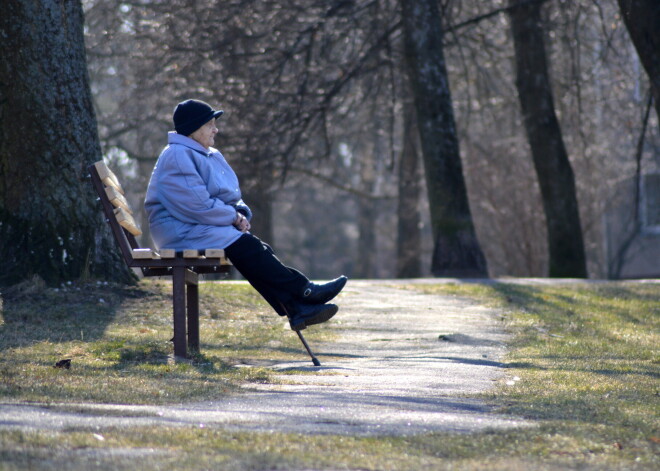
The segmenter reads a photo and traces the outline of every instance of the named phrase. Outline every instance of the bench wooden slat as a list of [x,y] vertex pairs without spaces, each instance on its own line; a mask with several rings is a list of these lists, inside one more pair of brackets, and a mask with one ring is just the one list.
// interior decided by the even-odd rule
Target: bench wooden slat
[[103,161],[97,161],[94,165],[98,173],[99,177],[106,187],[109,186],[114,188],[118,191],[123,195],[125,193],[118,179],[115,174],[111,171]]
[[189,249],[185,249],[183,252],[183,257],[186,258],[200,258],[201,256],[199,251],[197,250]]
[[149,248],[137,248],[132,250],[132,254],[134,259],[161,259],[160,255]]
[[176,251],[173,249],[161,249],[159,252],[160,257],[164,259],[168,259],[175,258],[176,256]]
[[226,257],[224,249],[207,249],[206,248],[205,253],[206,258],[219,258],[220,260],[220,264],[222,265],[226,265],[230,266],[232,265],[231,261],[227,258]]
[[118,223],[129,232],[135,236],[138,236],[142,234],[142,231],[140,230],[131,214],[122,208],[120,207],[113,210]]
[[120,207],[132,214],[133,213],[129,206],[129,205],[125,197],[115,188],[111,186],[107,186],[105,189],[106,194],[111,204],[115,207]]
[[[207,259],[219,259],[219,265],[226,266],[233,266],[230,260],[226,258],[224,249],[207,249],[203,250],[187,249],[188,250],[179,251],[179,256],[183,255],[183,258],[190,259],[196,259],[200,260]],[[152,258],[165,259],[173,259],[177,258],[177,253],[175,249],[161,249],[157,251],[153,251],[155,256]],[[150,258],[145,255],[144,258],[146,259]],[[144,250],[152,250],[150,249],[141,249]]]
[[205,252],[205,256],[208,258],[223,258],[225,257],[225,253],[223,249],[206,249]]

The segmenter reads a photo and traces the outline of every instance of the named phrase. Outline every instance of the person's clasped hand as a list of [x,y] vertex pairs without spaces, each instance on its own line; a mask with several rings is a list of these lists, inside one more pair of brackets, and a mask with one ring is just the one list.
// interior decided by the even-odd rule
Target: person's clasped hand
[[241,213],[237,211],[237,215],[236,218],[233,223],[233,226],[237,228],[239,231],[243,232],[247,232],[250,228],[251,227],[250,223],[246,217]]

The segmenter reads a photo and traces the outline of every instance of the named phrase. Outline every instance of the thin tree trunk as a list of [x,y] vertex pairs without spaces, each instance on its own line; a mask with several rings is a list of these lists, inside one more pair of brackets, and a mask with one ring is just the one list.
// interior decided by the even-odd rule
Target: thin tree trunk
[[398,193],[397,278],[412,278],[421,276],[421,230],[420,226],[421,218],[419,204],[421,190],[420,185],[421,173],[419,167],[420,157],[418,151],[419,132],[416,125],[414,104],[411,96],[410,99],[404,98],[404,118],[403,145],[399,170]]
[[87,73],[83,34],[83,12],[79,1],[44,0],[37,2],[8,0],[3,3],[3,12],[0,16],[0,160],[0,258],[2,265],[0,284],[12,284],[37,274],[51,285],[89,275],[117,281],[133,281],[134,277],[119,257],[117,249],[103,220],[87,174],[87,165],[101,158],[101,154]]
[[[359,278],[375,278],[376,238],[375,228],[376,216],[376,203],[373,198],[361,197],[358,200],[358,226],[359,234],[357,244],[357,253],[354,273],[354,277]],[[366,152],[363,153],[360,162],[360,187],[365,193],[370,194],[374,192],[376,177],[376,165],[375,161],[379,146],[377,132],[373,129],[373,145],[367,147]],[[376,115],[374,119],[378,119]],[[377,125],[374,129],[378,129]]]
[[[515,49],[516,83],[525,126],[540,187],[546,219],[549,254],[549,277],[587,277],[586,262],[573,172],[568,157],[555,111],[547,64],[541,16],[541,5],[535,2],[519,5],[509,11]],[[509,0],[512,8],[518,0]]]
[[375,259],[377,255],[376,250],[375,217],[376,219],[375,200],[367,198],[360,198],[358,205],[359,236],[357,246],[357,254],[355,267],[353,275],[356,278],[363,278],[368,279],[376,277],[376,268]]
[[435,276],[479,277],[488,275],[486,261],[477,239],[471,216],[461,162],[447,74],[443,52],[441,19],[436,0],[401,0],[405,50],[408,66],[408,73],[412,84],[424,162],[434,241],[434,250],[431,269]]
[[272,194],[267,186],[254,185],[250,188],[249,193],[243,195],[244,200],[251,210],[253,215],[250,232],[254,234],[265,242],[275,245],[274,233],[273,228]]
[[618,0],[624,22],[642,63],[649,77],[651,89],[655,104],[655,109],[660,127],[660,0]]

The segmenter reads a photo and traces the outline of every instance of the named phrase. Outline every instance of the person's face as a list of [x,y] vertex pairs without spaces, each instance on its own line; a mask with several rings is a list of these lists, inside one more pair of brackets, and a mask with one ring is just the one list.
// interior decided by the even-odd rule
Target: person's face
[[190,135],[191,138],[195,140],[199,143],[206,148],[210,148],[214,143],[214,139],[219,129],[216,126],[215,119],[212,119],[205,124]]

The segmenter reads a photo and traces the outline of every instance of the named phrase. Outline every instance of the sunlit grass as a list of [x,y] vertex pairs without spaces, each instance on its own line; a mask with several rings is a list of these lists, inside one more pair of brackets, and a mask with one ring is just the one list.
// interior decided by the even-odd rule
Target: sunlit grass
[[[508,372],[495,390],[479,396],[505,412],[535,421],[536,427],[465,434],[439,433],[408,437],[353,437],[330,435],[237,432],[205,426],[105,428],[101,430],[80,428],[57,431],[0,431],[0,469],[135,469],[137,459],[141,469],[243,470],[248,469],[463,470],[660,470],[660,284],[619,283],[567,285],[454,284],[410,286],[436,295],[461,297],[496,307],[503,323],[514,334],[509,355],[504,361]],[[249,287],[222,283],[202,285],[202,353],[190,364],[169,362],[171,326],[168,284],[153,281],[139,287],[104,289],[105,303],[94,301],[101,293],[90,289],[83,304],[48,294],[49,301],[28,313],[31,304],[5,303],[1,342],[3,350],[0,395],[12,400],[121,402],[112,399],[114,393],[131,403],[162,403],[210,398],[245,381],[275,381],[267,368],[232,368],[234,364],[300,358],[301,352],[297,340]],[[71,370],[54,369],[51,364],[68,354],[73,360]],[[8,335],[18,327],[34,331]],[[98,392],[101,383],[113,393]],[[136,381],[139,394],[129,391]],[[42,319],[52,314],[55,322]]]
[[[39,286],[7,296],[4,302],[0,326],[0,396],[6,400],[43,402],[80,401],[126,403],[160,403],[188,401],[218,397],[246,382],[275,381],[269,369],[257,366],[262,363],[307,359],[294,333],[289,330],[286,321],[275,314],[248,284],[203,282],[200,287],[200,320],[201,352],[193,355],[190,362],[174,362],[172,354],[172,317],[171,286],[168,282],[148,280],[135,287],[113,286],[100,283],[72,284],[54,290]],[[54,368],[60,359],[71,359],[71,369]],[[312,332],[309,339],[316,339],[325,334]],[[235,368],[236,364],[252,364],[252,368]]]
[[[659,463],[658,455],[660,440],[660,283],[563,284],[528,286],[512,284],[472,285],[468,284],[440,285],[419,288],[428,292],[475,298],[501,309],[506,323],[516,334],[506,362],[508,373],[501,387],[483,397],[500,403],[500,411],[539,421],[541,434],[531,431],[525,447],[535,442],[546,443],[538,453],[576,455],[581,459],[620,458],[631,465]],[[521,449],[517,452],[524,456],[528,452]]]

